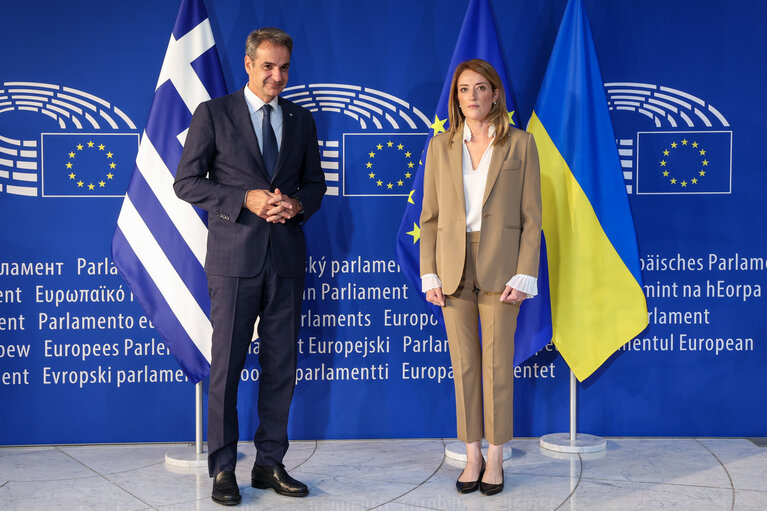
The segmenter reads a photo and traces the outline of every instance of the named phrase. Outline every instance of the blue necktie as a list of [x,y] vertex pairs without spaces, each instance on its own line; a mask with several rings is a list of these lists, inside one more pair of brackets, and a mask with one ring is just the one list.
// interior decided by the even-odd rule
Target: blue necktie
[[263,115],[262,122],[262,154],[266,170],[270,178],[273,176],[278,154],[278,148],[276,136],[271,124],[270,118],[272,106],[266,103],[262,108]]

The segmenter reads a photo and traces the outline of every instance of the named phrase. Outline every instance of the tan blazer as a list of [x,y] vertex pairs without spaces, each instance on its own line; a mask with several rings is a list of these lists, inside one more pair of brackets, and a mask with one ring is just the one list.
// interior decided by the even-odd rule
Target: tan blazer
[[[483,200],[481,233],[477,259],[477,279],[482,290],[501,293],[509,279],[518,273],[537,277],[538,272],[542,218],[539,163],[537,150],[532,134],[512,128],[505,142],[494,146]],[[443,283],[442,292],[447,295],[454,294],[461,280],[466,250],[466,215],[462,171],[463,145],[463,126],[459,126],[455,133],[453,144],[448,148],[449,133],[440,134],[432,139],[428,149],[425,169],[423,204],[420,220],[421,225],[420,268],[421,275],[436,273]]]

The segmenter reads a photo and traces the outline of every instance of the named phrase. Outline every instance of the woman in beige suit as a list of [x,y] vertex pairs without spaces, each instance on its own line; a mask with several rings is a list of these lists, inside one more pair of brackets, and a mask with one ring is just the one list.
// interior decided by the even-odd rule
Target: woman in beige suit
[[[469,493],[479,488],[486,496],[503,490],[503,445],[512,438],[514,336],[519,305],[524,299],[536,295],[541,229],[541,199],[538,155],[532,134],[510,127],[503,86],[497,73],[489,63],[475,58],[458,65],[452,80],[449,102],[449,130],[433,138],[427,152],[421,220],[421,272],[423,289],[429,302],[442,306],[454,372],[458,438],[466,442],[467,463],[456,484],[459,493]],[[487,463],[483,458],[480,444],[483,436],[489,443]]]

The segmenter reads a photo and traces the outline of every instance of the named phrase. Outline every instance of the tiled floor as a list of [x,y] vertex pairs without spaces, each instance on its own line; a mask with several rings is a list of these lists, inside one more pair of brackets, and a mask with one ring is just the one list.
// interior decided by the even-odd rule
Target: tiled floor
[[[539,447],[538,439],[518,439],[511,441],[512,459],[505,463],[505,491],[489,498],[478,493],[459,495],[453,485],[461,470],[444,457],[444,440],[303,441],[293,442],[284,463],[292,475],[310,486],[310,495],[300,500],[249,487],[249,472],[255,453],[253,446],[244,442],[239,448],[244,455],[236,468],[243,501],[236,509],[300,509],[409,511],[430,510],[576,510],[583,511],[672,510],[695,511],[722,510],[767,510],[767,447],[759,447],[747,439],[658,439],[610,438],[605,452],[589,456],[554,457]],[[205,473],[179,473],[166,467],[163,456],[169,445],[136,444],[101,446],[16,447],[0,448],[0,509],[5,511],[154,510],[225,510],[210,500],[211,481]]]

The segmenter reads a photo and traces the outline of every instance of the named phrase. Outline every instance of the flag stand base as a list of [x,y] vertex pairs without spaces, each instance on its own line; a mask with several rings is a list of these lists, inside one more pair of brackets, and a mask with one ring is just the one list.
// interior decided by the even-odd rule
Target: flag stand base
[[[460,441],[452,441],[445,444],[444,455],[449,459],[457,462],[464,463],[467,461],[465,443]],[[503,461],[511,459],[512,455],[512,449],[510,445],[507,444],[503,446]],[[488,443],[484,440],[481,445],[483,456],[487,456]]]
[[579,434],[575,435],[575,439],[572,441],[570,433],[555,433],[545,435],[540,438],[540,447],[548,450],[565,453],[592,453],[606,450],[606,441],[604,438],[587,434]]
[[576,427],[577,421],[577,381],[572,369],[570,372],[570,433],[560,433],[548,434],[541,437],[539,442],[541,448],[561,453],[575,454],[592,453],[598,452],[606,450],[606,441],[604,438],[588,434],[579,434]]
[[165,463],[170,466],[188,469],[205,469],[207,472],[208,464],[208,454],[206,449],[199,453],[193,444],[185,447],[175,447],[167,450],[165,454]]

